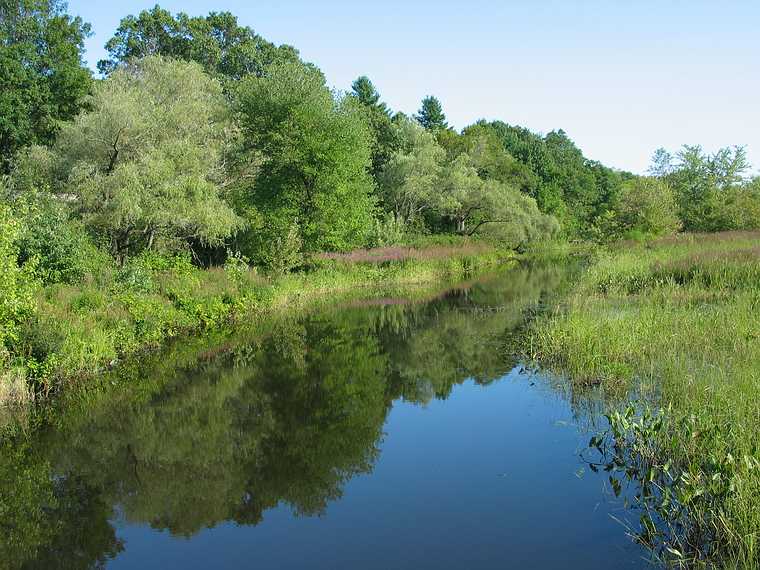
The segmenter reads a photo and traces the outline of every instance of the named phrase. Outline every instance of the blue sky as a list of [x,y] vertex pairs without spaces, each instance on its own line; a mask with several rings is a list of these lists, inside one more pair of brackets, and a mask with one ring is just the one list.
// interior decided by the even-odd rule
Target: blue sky
[[[346,90],[355,77],[368,74],[392,109],[413,113],[424,95],[433,94],[441,100],[450,123],[458,129],[480,118],[499,119],[543,133],[562,127],[590,157],[615,167],[643,173],[658,145],[674,150],[684,143],[701,144],[708,150],[735,144],[746,145],[756,173],[760,165],[760,0],[699,0],[473,1],[421,0],[370,2],[343,0],[310,1],[172,0],[159,3],[163,8],[195,15],[226,9],[270,41],[294,45],[305,59],[318,64],[334,87]],[[87,42],[87,60],[92,67],[105,55],[103,44],[111,37],[121,17],[154,6],[156,0],[109,2],[86,0],[69,0],[69,11],[92,23],[94,34]]]

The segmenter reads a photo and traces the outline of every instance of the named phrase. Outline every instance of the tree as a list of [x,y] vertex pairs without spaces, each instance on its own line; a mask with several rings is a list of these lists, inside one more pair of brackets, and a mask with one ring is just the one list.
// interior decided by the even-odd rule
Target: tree
[[684,145],[676,155],[676,163],[664,179],[675,191],[684,228],[690,231],[718,231],[734,228],[734,222],[727,218],[741,191],[736,191],[746,183],[745,176],[749,166],[744,147],[722,148],[712,155],[707,154],[700,145]]
[[236,17],[228,12],[211,12],[208,16],[192,17],[180,12],[175,16],[156,5],[152,10],[144,10],[136,17],[131,15],[122,19],[116,33],[105,45],[110,58],[98,61],[98,70],[105,75],[112,73],[122,63],[151,55],[157,55],[198,62],[210,74],[233,79],[238,79],[248,74],[263,75],[267,67],[277,61],[298,61],[298,52],[290,46],[276,46],[255,33],[251,28],[238,25]]
[[70,16],[65,12],[66,6],[62,0],[0,0],[0,172],[9,170],[11,159],[20,148],[34,144],[50,144],[54,139],[61,122],[73,118],[81,109],[92,82],[90,73],[83,64],[84,39],[90,34],[90,27],[79,18]]
[[365,76],[361,76],[352,83],[352,94],[364,105],[370,107],[379,105],[380,95],[372,82]]
[[380,101],[380,94],[370,80],[365,76],[361,76],[352,83],[352,91],[351,96],[355,98],[366,112],[368,122],[372,136],[372,162],[371,173],[376,181],[380,173],[394,152],[398,149],[400,142],[398,136],[398,131],[395,127],[389,110],[385,104]]
[[88,110],[63,129],[54,148],[63,179],[63,191],[76,197],[75,208],[91,232],[108,245],[113,256],[122,262],[128,255],[159,246],[166,249],[184,248],[190,239],[216,245],[232,234],[238,223],[237,217],[221,197],[221,154],[228,132],[225,128],[227,110],[219,83],[206,75],[198,64],[163,59],[159,56],[152,56],[118,69],[105,81],[97,85]]
[[236,203],[251,224],[246,246],[253,257],[261,256],[275,238],[287,235],[293,224],[297,226],[305,252],[346,249],[362,245],[372,224],[374,205],[372,182],[368,174],[371,138],[363,113],[353,98],[335,98],[326,85],[324,75],[313,66],[290,62],[273,65],[265,77],[247,76],[237,87],[236,104],[244,140],[243,152],[261,154],[263,163],[255,184],[243,184],[236,191]]
[[671,173],[673,169],[673,156],[663,148],[658,148],[653,155],[648,171],[651,176],[662,178]]
[[531,195],[536,201],[541,211],[556,216],[562,225],[564,233],[570,237],[584,237],[595,218],[606,210],[606,205],[615,194],[621,182],[628,174],[615,172],[594,161],[588,160],[562,129],[553,131],[544,136],[539,135],[517,126],[511,126],[499,121],[487,123],[499,137],[507,151],[520,162],[527,166],[537,179],[537,183],[531,188]]
[[534,200],[505,183],[495,180],[484,180],[479,177],[469,154],[463,153],[443,169],[440,183],[441,195],[437,211],[443,216],[452,220],[458,233],[471,236],[477,233],[487,233],[499,239],[506,241],[513,247],[521,246],[530,241],[552,237],[558,228],[555,220],[539,211]]
[[614,210],[623,232],[635,231],[655,236],[676,233],[681,227],[675,195],[670,187],[659,179],[651,177],[638,177],[623,184]]
[[401,118],[398,123],[399,135],[401,142],[401,147],[390,159],[380,177],[380,189],[384,207],[393,213],[396,219],[408,223],[418,222],[422,213],[436,206],[438,198],[437,194],[441,165],[446,153],[437,143],[433,135],[409,119]]
[[435,96],[427,96],[422,101],[421,107],[418,112],[414,117],[421,126],[427,130],[434,132],[440,130],[444,130],[448,128],[448,124],[440,102]]
[[477,171],[473,166],[469,155],[462,153],[442,170],[440,185],[440,198],[437,209],[440,214],[452,220],[458,233],[463,234],[473,234],[482,224],[490,222],[487,210],[491,210],[491,196],[484,181],[479,177]]
[[460,138],[459,152],[466,152],[470,156],[479,176],[485,180],[495,180],[512,186],[529,195],[533,196],[539,182],[537,177],[526,164],[522,163],[508,152],[494,130],[482,121],[464,129]]

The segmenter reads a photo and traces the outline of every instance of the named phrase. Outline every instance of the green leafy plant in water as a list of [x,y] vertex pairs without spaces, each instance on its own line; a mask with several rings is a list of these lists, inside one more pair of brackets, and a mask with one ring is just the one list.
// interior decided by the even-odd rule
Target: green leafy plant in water
[[[655,556],[667,565],[682,567],[707,567],[713,562],[720,546],[724,505],[735,496],[744,471],[760,469],[760,461],[748,455],[738,459],[718,446],[704,444],[720,436],[718,427],[703,427],[695,416],[675,418],[671,407],[654,411],[648,405],[635,402],[606,414],[608,429],[590,438],[589,448],[601,456],[600,461],[588,461],[592,471],[602,470],[609,473],[609,482],[616,497],[621,497],[624,489],[634,487],[633,502],[625,501],[627,506],[641,510],[638,530],[631,529],[634,538],[652,551]],[[684,457],[676,448],[685,445],[714,450],[706,454],[698,461],[686,462],[675,458]]]

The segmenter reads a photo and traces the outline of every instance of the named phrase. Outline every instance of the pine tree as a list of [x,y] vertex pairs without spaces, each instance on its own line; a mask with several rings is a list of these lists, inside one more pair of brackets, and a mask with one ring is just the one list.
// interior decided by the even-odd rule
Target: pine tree
[[414,117],[420,125],[429,131],[435,131],[448,128],[448,124],[440,102],[435,96],[428,96],[423,99],[421,107],[417,114]]
[[353,93],[361,103],[367,106],[374,106],[378,104],[380,97],[379,93],[369,78],[365,76],[361,76],[352,83],[352,87]]

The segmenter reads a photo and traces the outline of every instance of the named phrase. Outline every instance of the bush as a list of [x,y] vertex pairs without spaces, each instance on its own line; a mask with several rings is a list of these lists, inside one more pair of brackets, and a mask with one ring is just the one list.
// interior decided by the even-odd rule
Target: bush
[[404,242],[407,228],[402,219],[390,213],[386,213],[379,218],[374,220],[373,224],[368,237],[368,247],[383,247],[397,245]]
[[623,233],[641,233],[656,236],[676,233],[681,227],[675,195],[671,188],[665,183],[655,178],[645,177],[639,177],[625,183],[621,188],[617,203],[614,208],[619,226],[619,230]]
[[34,312],[35,305],[33,296],[36,286],[33,276],[32,266],[28,264],[23,267],[18,266],[18,249],[16,243],[20,230],[18,221],[13,217],[8,206],[0,204],[0,347],[5,346],[11,349],[18,340],[19,325]]
[[281,228],[261,231],[255,238],[250,241],[253,258],[270,273],[274,275],[282,275],[304,264],[303,244],[299,231],[298,222],[295,221]]
[[18,240],[20,263],[35,260],[36,273],[43,283],[75,283],[80,281],[87,275],[97,275],[112,264],[110,256],[96,247],[80,222],[69,219],[64,204],[49,195],[38,194],[33,200],[26,199],[15,205],[21,224]]

